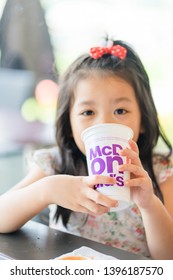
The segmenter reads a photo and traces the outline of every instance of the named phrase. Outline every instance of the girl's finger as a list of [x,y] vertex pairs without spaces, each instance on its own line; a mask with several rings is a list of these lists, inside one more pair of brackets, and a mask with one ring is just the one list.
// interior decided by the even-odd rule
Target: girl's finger
[[107,196],[103,194],[98,191],[94,190],[94,185],[101,184],[108,184],[112,185],[115,184],[116,180],[115,178],[107,176],[95,175],[97,176],[88,176],[82,177],[83,182],[88,186],[84,186],[84,189],[83,189],[85,196],[96,203],[104,206],[109,208],[112,207],[116,207],[117,203],[118,202],[114,200]]
[[132,140],[129,140],[128,142],[131,149],[139,155],[139,149],[137,144],[135,144],[137,143]]
[[95,215],[100,215],[108,212],[109,210],[109,208],[101,205],[98,205],[92,201],[88,200],[87,201],[82,204],[84,205],[79,205],[74,209],[72,210],[75,211],[80,212],[92,215],[94,214]]
[[85,207],[87,210],[87,212],[89,212],[93,214],[98,215],[105,213],[107,213],[108,212],[110,208],[99,204],[97,204],[94,202],[90,200],[87,200],[85,206]]
[[138,177],[140,178],[136,178],[130,179],[124,182],[125,186],[129,187],[144,188],[146,187],[143,187],[149,184],[148,179],[143,177]]
[[112,184],[112,185],[116,183],[116,179],[113,177],[106,176],[100,175],[95,175],[91,176],[86,176],[82,177],[83,183],[87,184],[89,186],[93,187],[94,185],[101,184]]
[[136,176],[143,177],[148,177],[148,173],[140,166],[133,164],[122,164],[124,165],[119,165],[118,168],[119,171],[128,171]]
[[85,193],[88,199],[89,198],[92,202],[93,200],[95,204],[101,205],[109,208],[118,206],[118,202],[103,194],[96,190],[89,188],[86,187]]
[[126,149],[120,151],[120,155],[122,156],[126,156],[128,159],[129,161],[130,159],[131,163],[141,166],[142,166],[138,153],[137,153],[134,151],[130,149],[126,148]]

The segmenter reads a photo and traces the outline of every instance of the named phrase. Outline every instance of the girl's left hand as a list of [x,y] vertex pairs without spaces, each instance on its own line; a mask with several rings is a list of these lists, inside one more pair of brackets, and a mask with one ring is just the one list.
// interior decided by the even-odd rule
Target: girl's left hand
[[131,175],[129,180],[125,181],[125,186],[130,187],[131,189],[131,199],[136,203],[139,208],[143,209],[149,207],[150,203],[151,203],[153,198],[154,198],[153,187],[152,182],[148,174],[144,169],[142,165],[141,161],[139,157],[139,152],[137,144],[132,140],[130,140],[129,142],[130,150],[129,148],[125,149],[120,152],[121,156],[126,156],[130,161],[130,163],[119,166],[119,171],[128,171],[132,174]]

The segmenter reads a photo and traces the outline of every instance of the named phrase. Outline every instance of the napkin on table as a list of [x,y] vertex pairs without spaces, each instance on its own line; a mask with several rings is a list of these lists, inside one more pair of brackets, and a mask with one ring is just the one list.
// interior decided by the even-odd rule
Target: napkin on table
[[89,259],[94,260],[114,260],[118,258],[112,257],[112,256],[101,253],[91,248],[84,246],[83,246],[79,248],[74,250],[74,251],[64,254],[54,259],[58,259],[69,255],[78,256],[83,256]]

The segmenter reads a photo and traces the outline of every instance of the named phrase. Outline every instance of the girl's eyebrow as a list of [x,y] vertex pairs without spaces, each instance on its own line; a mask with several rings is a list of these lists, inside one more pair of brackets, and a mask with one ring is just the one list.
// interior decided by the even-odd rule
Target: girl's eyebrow
[[80,105],[92,105],[98,102],[90,100],[84,100],[82,101],[81,101],[77,104]]
[[129,103],[133,101],[129,98],[127,97],[119,97],[121,98],[114,99],[113,98],[112,103],[117,104],[123,102],[129,102]]

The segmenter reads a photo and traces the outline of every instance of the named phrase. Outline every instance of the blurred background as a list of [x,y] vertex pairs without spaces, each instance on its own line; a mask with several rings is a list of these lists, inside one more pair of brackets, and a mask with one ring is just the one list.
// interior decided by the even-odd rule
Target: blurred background
[[173,145],[173,114],[171,98],[172,93],[173,61],[173,0],[84,0],[0,0],[0,193],[11,187],[22,178],[27,171],[30,158],[34,149],[50,146],[54,144],[54,120],[58,96],[58,77],[77,56],[88,51],[90,47],[98,45],[106,34],[115,39],[121,39],[127,41],[135,48],[142,60],[150,78],[153,95],[158,111],[161,124]]

